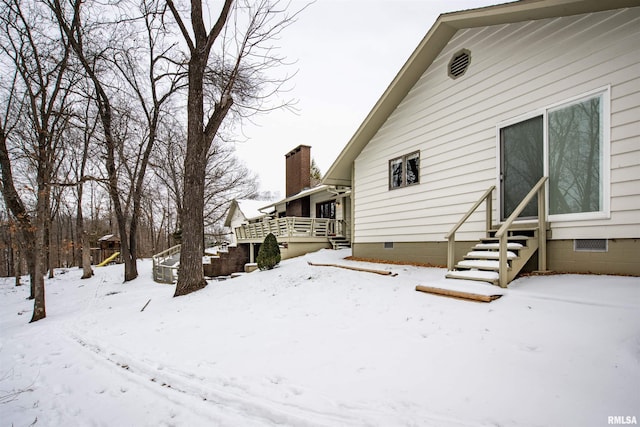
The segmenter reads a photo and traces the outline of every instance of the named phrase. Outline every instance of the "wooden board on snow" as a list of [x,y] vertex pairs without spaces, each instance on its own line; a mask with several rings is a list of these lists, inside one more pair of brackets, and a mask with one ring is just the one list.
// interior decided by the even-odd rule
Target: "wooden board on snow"
[[309,265],[313,266],[317,266],[334,267],[341,268],[358,271],[373,273],[383,275],[388,275],[394,277],[399,274],[391,272],[390,271],[370,269],[363,268],[351,266],[335,264],[330,264],[316,263],[308,262]]
[[426,286],[419,285],[415,287],[417,292],[418,291],[449,297],[480,302],[490,302],[501,297],[501,294],[491,295],[485,295],[461,291],[430,287]]

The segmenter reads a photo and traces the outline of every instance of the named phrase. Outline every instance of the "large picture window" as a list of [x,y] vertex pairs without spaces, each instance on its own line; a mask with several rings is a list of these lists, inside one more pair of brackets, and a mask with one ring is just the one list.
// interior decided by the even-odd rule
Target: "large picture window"
[[415,152],[396,158],[389,161],[389,189],[393,189],[400,188],[420,183],[420,152]]
[[602,171],[603,166],[602,97],[597,96],[589,99],[549,111],[548,116],[549,181],[549,215],[571,214],[602,211],[603,189]]
[[[608,157],[608,140],[606,140],[608,91],[604,91],[549,108],[524,120],[509,123],[499,128],[501,159],[500,181],[501,191],[502,219],[506,218],[539,179],[544,175],[548,176],[548,212],[552,219],[583,219],[601,217],[608,214],[607,177],[609,173]],[[522,218],[537,215],[536,206],[533,202],[523,211]]]

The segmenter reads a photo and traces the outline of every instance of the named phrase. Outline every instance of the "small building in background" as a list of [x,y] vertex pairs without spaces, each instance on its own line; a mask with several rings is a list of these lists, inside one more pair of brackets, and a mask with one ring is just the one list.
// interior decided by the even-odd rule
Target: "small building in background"
[[113,262],[120,263],[122,262],[120,255],[121,247],[121,241],[119,237],[113,234],[110,234],[103,236],[97,240],[97,247],[91,248],[92,264],[100,264],[117,253],[119,254],[113,259]]

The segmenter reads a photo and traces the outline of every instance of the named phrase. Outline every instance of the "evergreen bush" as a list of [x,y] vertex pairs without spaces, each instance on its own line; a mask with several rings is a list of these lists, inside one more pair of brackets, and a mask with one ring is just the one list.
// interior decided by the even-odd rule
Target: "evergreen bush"
[[257,259],[257,264],[259,269],[262,270],[273,269],[280,262],[281,258],[280,250],[278,244],[276,237],[270,232],[265,238],[258,252]]

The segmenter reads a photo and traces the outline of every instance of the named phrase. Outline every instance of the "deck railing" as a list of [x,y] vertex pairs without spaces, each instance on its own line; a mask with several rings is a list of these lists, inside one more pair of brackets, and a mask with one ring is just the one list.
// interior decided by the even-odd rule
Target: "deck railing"
[[340,220],[321,218],[289,217],[284,217],[256,223],[246,224],[239,227],[235,228],[236,237],[239,242],[245,240],[263,240],[269,233],[273,233],[277,238],[306,237],[323,237],[340,236],[344,235],[344,221]]
[[177,272],[179,264],[179,254],[181,245],[177,245],[157,254],[152,257],[153,265],[153,277],[154,281],[162,283],[172,283],[176,281],[177,277]]

